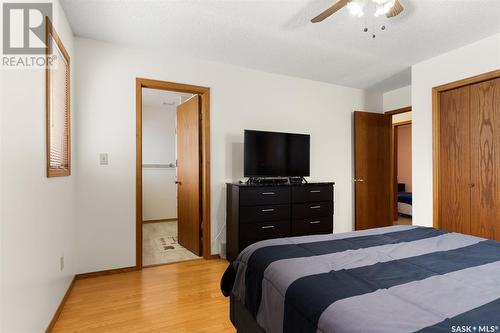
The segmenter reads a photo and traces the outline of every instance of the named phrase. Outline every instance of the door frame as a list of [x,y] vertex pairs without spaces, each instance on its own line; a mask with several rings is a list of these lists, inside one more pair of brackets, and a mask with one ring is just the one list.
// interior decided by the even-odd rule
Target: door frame
[[211,255],[210,186],[210,88],[206,87],[142,78],[136,78],[136,269],[142,269],[143,265],[142,258],[143,247],[142,236],[143,215],[142,170],[142,89],[145,88],[178,92],[196,94],[200,95],[201,101],[201,120],[200,125],[201,131],[200,135],[201,141],[201,204],[202,208],[201,219],[201,230],[202,236],[201,243],[203,258],[210,259]]
[[441,225],[439,217],[440,213],[439,204],[440,190],[439,186],[440,182],[439,168],[440,162],[440,99],[441,93],[454,89],[494,79],[500,78],[500,69],[478,75],[437,86],[432,88],[432,125],[433,171],[433,227],[439,229]]
[[410,121],[408,122],[392,123],[392,116],[403,113],[412,112],[412,106],[408,106],[384,112],[385,115],[391,116],[391,122],[392,126],[391,135],[391,141],[390,145],[391,153],[391,163],[390,176],[393,182],[391,189],[391,205],[393,216],[394,221],[398,220],[397,219],[397,181],[397,146],[396,135],[397,127],[400,126],[413,123]]

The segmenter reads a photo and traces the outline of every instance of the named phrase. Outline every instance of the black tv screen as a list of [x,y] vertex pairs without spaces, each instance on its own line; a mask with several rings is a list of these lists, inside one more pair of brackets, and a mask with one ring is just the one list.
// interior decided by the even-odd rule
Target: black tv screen
[[310,175],[310,135],[261,131],[249,130],[244,130],[244,177],[284,177],[301,176],[305,177]]

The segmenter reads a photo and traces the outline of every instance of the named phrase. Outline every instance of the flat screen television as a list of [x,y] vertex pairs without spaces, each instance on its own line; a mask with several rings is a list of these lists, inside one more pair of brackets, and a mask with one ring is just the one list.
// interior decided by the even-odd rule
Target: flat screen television
[[304,134],[283,133],[251,130],[244,130],[244,177],[305,177],[310,175],[310,135]]

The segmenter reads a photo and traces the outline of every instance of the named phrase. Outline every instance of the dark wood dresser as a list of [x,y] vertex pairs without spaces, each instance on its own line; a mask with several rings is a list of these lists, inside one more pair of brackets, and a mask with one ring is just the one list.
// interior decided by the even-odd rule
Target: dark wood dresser
[[227,183],[227,213],[226,217],[227,231],[227,259],[231,261],[247,246],[258,241],[273,238],[333,233],[333,215],[334,209],[333,200],[334,182],[326,183],[280,184],[261,184]]

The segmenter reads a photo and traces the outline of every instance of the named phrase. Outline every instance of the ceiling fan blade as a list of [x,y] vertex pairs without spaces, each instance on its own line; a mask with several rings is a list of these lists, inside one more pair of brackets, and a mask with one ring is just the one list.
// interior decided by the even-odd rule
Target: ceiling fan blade
[[400,14],[404,9],[404,8],[399,1],[400,0],[396,0],[394,5],[392,8],[386,15],[389,18],[394,17]]
[[322,21],[332,15],[336,12],[348,4],[351,0],[341,0],[336,3],[315,17],[310,21],[313,23],[317,23]]

